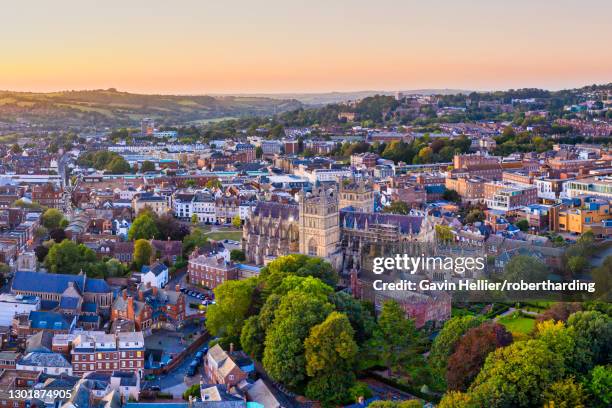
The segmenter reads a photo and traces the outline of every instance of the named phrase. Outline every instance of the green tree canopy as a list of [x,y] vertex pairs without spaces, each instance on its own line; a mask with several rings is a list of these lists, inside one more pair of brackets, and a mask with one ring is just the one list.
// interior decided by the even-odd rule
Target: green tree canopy
[[82,271],[86,272],[90,269],[91,265],[97,261],[96,255],[94,251],[82,244],[78,244],[69,240],[65,240],[58,244],[54,244],[50,249],[44,261],[45,267],[52,273],[56,273],[77,274]]
[[153,248],[149,241],[145,239],[139,239],[135,241],[134,245],[133,260],[136,264],[139,270],[143,265],[148,265],[151,261],[153,254]]
[[57,209],[53,208],[49,208],[43,213],[42,218],[42,225],[49,230],[55,229],[59,228],[61,223],[64,218],[64,214]]
[[307,396],[327,404],[338,404],[346,400],[350,388],[354,383],[353,367],[358,350],[358,346],[354,340],[354,332],[346,315],[333,311],[321,324],[312,327],[310,334],[304,343],[307,375],[314,378],[309,380],[306,391]]
[[136,217],[133,222],[128,232],[128,240],[151,239],[160,234],[156,224],[155,220],[149,213],[145,212]]
[[538,282],[546,279],[548,275],[548,269],[546,265],[537,259],[537,258],[525,255],[517,255],[512,257],[505,267],[504,274],[505,279],[511,282],[518,282],[522,280],[529,282]]
[[268,374],[274,379],[293,388],[298,389],[304,386],[307,379],[304,343],[309,334],[312,327],[324,321],[333,308],[331,304],[321,296],[314,296],[310,293],[295,288],[283,296],[275,312],[274,321],[267,331],[263,359],[263,365]]
[[238,343],[244,322],[248,318],[256,283],[254,278],[238,281],[231,280],[223,283],[214,289],[216,304],[208,305],[206,326],[209,332],[214,336],[221,337],[223,343],[235,342]]
[[488,356],[482,369],[471,386],[469,391],[477,406],[498,407],[525,407],[542,406],[544,392],[555,382],[561,379],[564,372],[563,357],[552,352],[544,342],[537,340],[529,340],[516,342],[508,346],[497,349]]
[[146,160],[145,160],[142,165],[140,169],[141,172],[151,172],[156,170],[155,165],[153,162]]

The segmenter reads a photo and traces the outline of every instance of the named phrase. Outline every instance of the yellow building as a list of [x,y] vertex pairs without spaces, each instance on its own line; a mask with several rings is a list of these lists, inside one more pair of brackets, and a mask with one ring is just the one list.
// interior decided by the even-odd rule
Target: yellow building
[[569,232],[581,234],[592,229],[593,224],[600,224],[604,221],[612,219],[610,212],[610,207],[609,203],[598,201],[596,202],[588,202],[577,208],[569,208],[559,211],[558,216],[558,228],[560,232]]

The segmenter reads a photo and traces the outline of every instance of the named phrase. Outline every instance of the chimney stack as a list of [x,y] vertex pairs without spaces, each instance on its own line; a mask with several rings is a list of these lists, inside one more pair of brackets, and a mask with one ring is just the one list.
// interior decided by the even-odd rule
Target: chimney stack
[[134,310],[133,297],[131,296],[130,295],[127,299],[127,316],[130,320],[134,319]]

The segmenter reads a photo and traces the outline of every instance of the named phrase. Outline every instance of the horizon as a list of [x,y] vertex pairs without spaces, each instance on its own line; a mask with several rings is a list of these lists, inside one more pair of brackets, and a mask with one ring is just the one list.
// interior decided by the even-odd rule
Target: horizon
[[116,87],[100,88],[60,89],[53,89],[36,91],[32,90],[0,89],[0,92],[19,93],[45,94],[75,92],[112,91],[119,93],[140,94],[144,95],[161,96],[235,96],[239,97],[260,96],[307,95],[342,94],[359,93],[369,93],[378,92],[382,93],[411,92],[425,91],[429,92],[438,91],[458,91],[458,93],[470,92],[482,93],[505,92],[512,90],[529,89],[538,89],[546,91],[555,92],[574,89],[578,89],[590,86],[602,86],[612,83],[612,81],[598,83],[580,84],[571,87],[551,88],[527,86],[513,88],[497,89],[462,89],[454,87],[445,87],[437,88],[427,87],[408,89],[409,88],[387,89],[360,89],[338,90],[306,91],[261,92],[221,92],[199,93],[178,93],[156,92],[145,92],[136,90],[122,89]]
[[612,28],[606,16],[612,15],[612,2],[597,0],[588,7],[570,0],[557,2],[518,0],[510,4],[478,0],[469,3],[445,0],[430,4],[385,0],[374,4],[364,1],[310,2],[306,4],[271,0],[264,5],[243,1],[224,5],[187,0],[180,7],[161,1],[135,1],[127,3],[111,0],[102,5],[69,0],[35,3],[26,0],[6,8],[0,34],[3,56],[0,66],[0,88],[26,92],[51,92],[70,89],[124,89],[134,93],[188,95],[211,95],[358,92],[365,90],[457,89],[482,91],[524,88],[565,89],[611,81],[612,55],[607,39],[612,38]]

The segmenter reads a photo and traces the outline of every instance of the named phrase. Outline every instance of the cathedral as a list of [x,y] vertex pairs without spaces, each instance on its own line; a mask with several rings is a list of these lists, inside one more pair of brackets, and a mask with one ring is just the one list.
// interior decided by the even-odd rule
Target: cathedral
[[[242,243],[247,262],[262,265],[278,257],[294,253],[300,253],[327,259],[340,273],[357,267],[364,247],[369,243],[395,243],[405,241],[432,241],[435,237],[434,225],[428,217],[375,213],[368,209],[373,205],[373,197],[371,185],[361,182],[340,185],[340,195],[337,187],[316,185],[311,192],[300,191],[297,204],[284,204],[276,202],[259,202],[244,225]],[[341,204],[349,206],[342,209]]]

